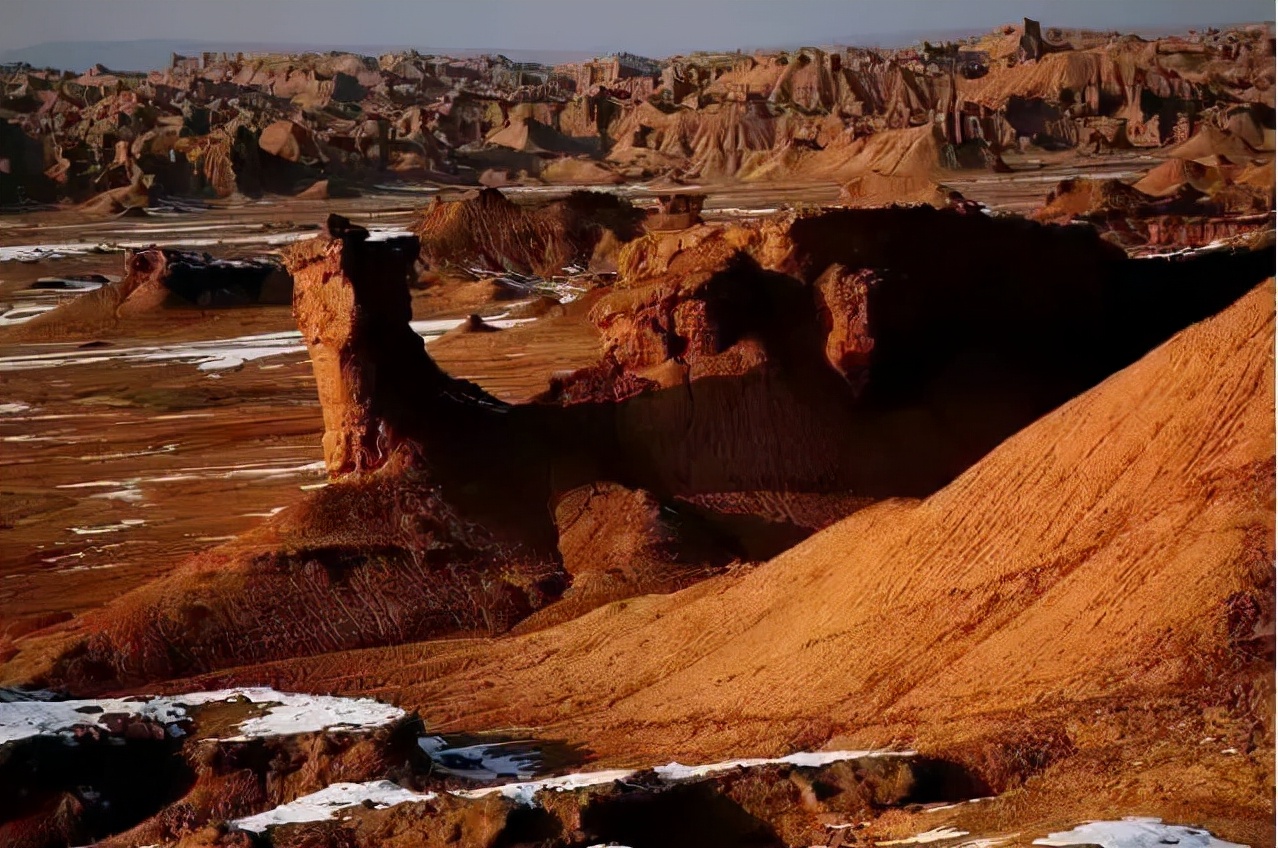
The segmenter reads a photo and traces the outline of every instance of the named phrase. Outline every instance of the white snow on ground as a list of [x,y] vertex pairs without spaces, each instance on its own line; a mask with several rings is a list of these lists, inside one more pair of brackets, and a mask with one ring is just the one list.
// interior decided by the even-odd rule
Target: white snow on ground
[[528,742],[489,743],[458,747],[450,747],[444,738],[436,736],[418,738],[419,747],[433,760],[435,770],[450,775],[478,781],[488,781],[511,777],[525,780],[534,777],[541,759],[538,751],[527,748]]
[[940,827],[903,839],[877,842],[880,846],[917,844],[925,844],[958,838],[969,835],[969,832],[947,827]]
[[1218,839],[1205,829],[1176,825],[1164,824],[1160,818],[1128,817],[1118,821],[1096,821],[1082,824],[1067,832],[1052,833],[1048,837],[1035,839],[1033,844],[1051,846],[1096,845],[1105,848],[1160,848],[1167,845],[1176,845],[1180,848],[1245,848],[1241,845]]
[[537,793],[543,791],[570,791],[578,789],[610,784],[616,781],[624,780],[634,775],[636,771],[624,769],[577,773],[527,782],[511,783],[471,790],[461,790],[450,793],[460,797],[474,799],[496,794],[531,807]]
[[368,240],[369,242],[385,241],[412,234],[406,227],[386,226],[378,226],[374,225],[366,227],[370,234]]
[[[66,291],[79,292],[93,291],[102,287],[108,283],[100,279],[79,279],[55,276],[48,276],[37,279],[37,286],[27,291],[32,292],[50,292],[56,294]],[[115,277],[115,282],[121,278]],[[54,284],[58,288],[53,288]]]
[[995,799],[993,795],[992,796],[980,797],[954,803],[926,807],[922,812],[933,813],[952,810],[961,808],[968,804],[973,804]]
[[254,512],[241,514],[244,517],[254,517],[269,518],[273,517],[285,509],[285,507],[272,507],[269,511],[261,512]]
[[1218,239],[1206,245],[1195,247],[1185,247],[1160,252],[1156,249],[1150,252],[1135,253],[1134,258],[1141,259],[1152,259],[1195,256],[1230,249],[1236,246],[1236,241],[1229,239]]
[[79,456],[78,460],[89,462],[98,462],[112,460],[133,458],[174,452],[180,447],[179,443],[169,443],[156,447],[152,446],[142,450],[108,453],[96,453]]
[[[866,757],[903,756],[915,756],[914,751],[830,751],[826,752],[802,752],[775,759],[741,759],[697,766],[687,766],[677,763],[656,767],[652,770],[660,778],[667,781],[687,780],[738,768],[750,768],[769,765],[788,765],[811,768],[827,765],[835,762]],[[500,794],[507,798],[531,805],[536,794],[544,790],[567,791],[625,780],[636,774],[636,770],[607,770],[572,774],[533,781],[514,783],[455,792],[459,797],[477,798],[492,794]]]
[[[336,727],[369,729],[386,725],[406,715],[402,709],[367,698],[353,698],[279,693],[267,688],[242,690],[254,703],[277,702],[263,715],[239,723],[240,740],[257,737],[285,735],[313,732]],[[226,700],[227,689],[220,692],[202,693],[213,696],[207,700]],[[180,696],[179,700],[187,700],[191,696]]]
[[58,303],[50,304],[27,304],[7,310],[4,314],[0,314],[0,327],[11,327],[15,324],[24,323],[52,309],[58,308]]
[[145,499],[140,489],[131,486],[122,489],[105,492],[89,496],[93,499],[118,500],[128,503],[142,503]]
[[[127,230],[105,231],[99,233],[107,242],[77,242],[0,246],[0,261],[32,262],[54,260],[95,253],[115,253],[130,249],[139,250],[153,247],[168,248],[201,248],[222,245],[260,245],[278,247],[315,237],[320,234],[314,229],[269,232],[265,231],[238,235],[216,235],[211,232],[220,229],[236,229],[240,224],[205,224],[183,225],[156,224],[131,226]],[[409,234],[407,228],[382,225],[369,226],[370,240],[384,240]],[[138,239],[139,234],[146,238]]]
[[[410,322],[410,327],[428,341],[462,325],[467,321],[456,319],[434,319]],[[535,318],[508,318],[509,311],[489,318],[485,318],[484,322],[490,326],[502,329],[507,329],[536,320]],[[511,306],[521,305],[527,301],[521,301]]]
[[[147,499],[142,487],[147,486],[205,480],[223,480],[244,479],[274,482],[291,477],[309,477],[322,476],[327,468],[322,460],[297,464],[259,463],[178,468],[162,475],[100,480],[58,485],[57,489],[85,489],[102,488],[108,491],[88,496],[95,499],[119,500],[130,503],[142,503]],[[123,526],[109,525],[93,527],[67,528],[79,535],[88,535],[120,531],[134,525],[122,521]],[[278,507],[267,513],[250,513],[245,515],[257,517],[271,517],[284,509]],[[102,457],[86,456],[81,460],[96,461],[116,458],[117,454]],[[144,455],[151,452],[139,452],[135,455]],[[141,523],[134,519],[133,524]]]
[[85,527],[75,527],[67,528],[69,531],[77,535],[98,535],[117,532],[130,529],[134,527],[143,525],[146,523],[144,519],[125,519],[116,524]]
[[761,207],[755,208],[733,207],[720,207],[722,208],[703,209],[703,217],[711,217],[715,215],[738,217],[761,216],[771,215],[781,211],[779,207]]
[[305,351],[299,332],[283,332],[238,337],[229,339],[156,346],[145,346],[122,348],[74,349],[57,352],[20,355],[0,358],[0,371],[15,371],[106,362],[156,362],[175,361],[195,364],[202,370],[212,370],[234,368],[256,359],[290,353]]
[[117,250],[108,245],[92,243],[66,243],[62,244],[47,244],[0,246],[0,262],[9,261],[30,262],[59,259],[79,255],[113,252]]
[[901,756],[914,756],[916,751],[892,752],[867,750],[865,751],[840,751],[802,752],[775,759],[742,759],[698,766],[686,766],[676,762],[654,768],[657,775],[666,780],[681,780],[700,777],[737,768],[751,768],[769,765],[788,765],[807,768],[819,767],[841,761],[866,757]]
[[157,477],[143,478],[130,482],[155,483],[184,482],[201,479],[265,478],[274,479],[291,476],[316,475],[323,473],[326,468],[324,461],[319,460],[299,465],[280,466],[251,464],[223,466],[211,466],[177,469],[175,473]]
[[1010,841],[1021,834],[1015,833],[1003,836],[980,838],[963,842],[953,848],[994,848]]
[[[55,352],[0,357],[0,371],[17,371],[108,362],[146,363],[151,362],[181,362],[195,365],[202,371],[215,371],[237,368],[255,360],[287,354],[302,353],[306,350],[298,331],[286,331],[217,340],[124,348],[73,349]],[[411,328],[428,341],[465,323],[462,319],[411,321]],[[486,322],[498,328],[508,328],[534,319],[509,319],[498,316]]]
[[[207,232],[216,230],[237,229],[242,229],[245,225],[237,223],[199,223],[183,224],[160,222],[153,224],[134,224],[125,229],[118,229],[104,232],[108,235],[115,234],[150,234],[192,232]],[[67,226],[82,226],[77,224]]]
[[[60,701],[24,700],[0,703],[0,745],[37,736],[70,735],[76,725],[104,726],[100,720],[104,714],[123,713],[171,724],[188,717],[187,707],[242,697],[264,709],[264,714],[239,722],[239,735],[227,737],[223,741],[241,741],[250,738],[316,732],[330,728],[369,729],[383,726],[404,716],[404,710],[371,699],[285,693],[261,686],[148,698],[116,698]],[[181,733],[180,728],[171,728],[171,732]]]
[[258,815],[232,820],[231,827],[262,834],[270,827],[284,824],[330,820],[337,811],[369,803],[378,810],[408,802],[423,802],[438,797],[433,793],[418,793],[405,789],[390,781],[382,780],[365,783],[340,783],[332,784],[317,792],[307,795]]
[[51,261],[91,254],[120,253],[127,249],[139,250],[154,247],[207,247],[221,245],[251,245],[282,246],[317,235],[314,230],[277,233],[263,233],[235,236],[203,236],[177,235],[169,239],[122,240],[109,243],[85,242],[72,242],[49,244],[0,246],[0,262],[10,261],[27,262]]
[[16,325],[23,323],[39,315],[56,308],[57,303],[32,303],[11,308],[0,314],[0,327]]
[[169,699],[157,699],[150,701],[106,698],[102,699],[69,701],[19,700],[0,703],[0,745],[32,737],[67,734],[77,725],[104,727],[100,717],[110,713],[125,713],[154,720],[166,724],[171,724],[185,717],[185,709]]

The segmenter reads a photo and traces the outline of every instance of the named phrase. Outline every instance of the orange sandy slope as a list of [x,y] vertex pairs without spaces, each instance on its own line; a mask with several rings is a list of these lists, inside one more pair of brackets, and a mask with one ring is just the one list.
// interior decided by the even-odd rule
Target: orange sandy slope
[[[1274,399],[1274,286],[1271,280],[1214,318],[1190,327],[1128,368],[1017,434],[939,493],[921,502],[887,502],[859,512],[749,573],[714,578],[677,594],[618,602],[555,628],[515,638],[437,642],[311,658],[217,675],[210,679],[264,678],[283,686],[369,692],[416,708],[440,728],[538,727],[541,734],[585,743],[605,759],[623,759],[645,749],[691,759],[792,749],[838,735],[863,745],[954,740],[997,716],[1017,720],[1064,709],[1084,716],[1083,702],[1112,696],[1185,699],[1245,665],[1243,638],[1272,642]],[[1246,595],[1269,611],[1241,637],[1226,611]]]

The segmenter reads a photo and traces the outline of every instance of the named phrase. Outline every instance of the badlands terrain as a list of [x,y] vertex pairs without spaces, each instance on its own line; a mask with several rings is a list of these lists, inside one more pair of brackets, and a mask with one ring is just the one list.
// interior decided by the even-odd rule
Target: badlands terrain
[[0,845],[11,846],[725,846],[1274,845],[1274,31],[1270,24],[1152,39],[1024,22],[959,42],[892,51],[813,49],[650,58],[621,54],[555,67],[488,57],[203,54],[148,73],[0,67]]

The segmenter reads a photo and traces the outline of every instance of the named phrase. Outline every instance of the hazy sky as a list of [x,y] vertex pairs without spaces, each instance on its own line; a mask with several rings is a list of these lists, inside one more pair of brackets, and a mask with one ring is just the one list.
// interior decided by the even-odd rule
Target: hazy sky
[[147,39],[361,45],[409,45],[440,48],[518,48],[541,50],[605,50],[621,48],[656,56],[698,49],[849,41],[872,44],[881,36],[925,30],[984,29],[1029,15],[1051,25],[1128,30],[1153,27],[1185,28],[1203,24],[1274,19],[1273,0],[907,0],[451,0],[99,0],[0,0],[0,50],[53,41],[122,41]]

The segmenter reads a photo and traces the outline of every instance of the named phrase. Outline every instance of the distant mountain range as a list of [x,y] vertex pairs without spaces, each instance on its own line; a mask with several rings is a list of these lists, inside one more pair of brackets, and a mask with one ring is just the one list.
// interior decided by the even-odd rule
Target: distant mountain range
[[[340,51],[372,56],[415,49],[422,53],[459,57],[486,54],[500,54],[516,61],[552,64],[583,61],[621,49],[635,49],[616,45],[577,50],[542,50],[505,47],[473,48],[439,47],[398,44],[371,45],[258,42],[229,43],[193,40],[150,39],[146,40],[101,42],[57,41],[0,51],[0,64],[24,62],[34,66],[84,71],[98,63],[117,71],[145,71],[167,67],[172,53],[195,56],[204,51],[258,53],[295,53]],[[851,45],[886,48],[903,47],[926,39],[935,42],[960,39],[989,32],[990,26],[959,30],[917,30],[867,35],[852,35],[824,41],[825,45]],[[1138,35],[1152,37],[1182,32],[1184,28],[1147,28],[1135,30]],[[793,49],[803,45],[798,44],[742,45],[742,51]],[[707,44],[706,50],[733,49]]]
[[[292,53],[340,51],[372,56],[412,49],[425,53],[459,57],[486,54],[500,54],[517,61],[553,64],[583,61],[623,49],[642,53],[624,45],[597,45],[579,50],[541,50],[506,47],[465,48],[396,44],[322,44],[263,42],[238,42],[234,43],[191,40],[150,39],[132,41],[98,42],[59,41],[0,51],[0,64],[24,62],[36,67],[49,67],[83,72],[97,63],[117,71],[145,71],[167,67],[172,53],[191,56],[203,52]],[[871,47],[900,47],[925,39],[935,40],[955,39],[988,31],[982,28],[962,31],[923,30],[826,40],[826,44],[853,44]],[[742,45],[741,50],[749,52],[759,49],[792,49],[805,45],[795,44]],[[706,50],[733,49],[707,43]]]
[[462,56],[499,53],[513,60],[553,64],[588,60],[598,52],[483,48],[434,48],[418,45],[371,45],[295,44],[264,42],[228,43],[155,39],[118,42],[78,42],[70,41],[48,42],[28,47],[0,51],[0,63],[24,62],[34,66],[83,71],[97,64],[119,71],[145,71],[167,67],[172,53],[190,56],[203,52],[292,53],[340,51],[372,56],[413,49],[423,53]]

